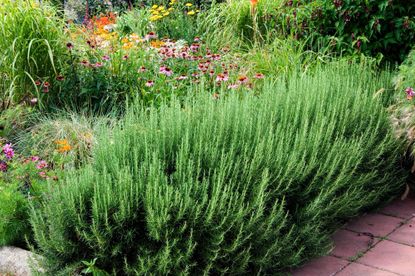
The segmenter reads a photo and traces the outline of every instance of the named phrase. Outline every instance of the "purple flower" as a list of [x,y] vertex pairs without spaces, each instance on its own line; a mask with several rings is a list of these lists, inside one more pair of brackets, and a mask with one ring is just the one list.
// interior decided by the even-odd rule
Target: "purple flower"
[[10,160],[11,159],[12,159],[14,155],[14,151],[12,147],[11,148],[11,144],[6,144],[3,148],[3,150],[2,148],[4,155],[5,153],[6,158]]
[[407,94],[407,98],[408,100],[413,99],[411,98],[415,96],[415,90],[411,87],[409,87],[405,89],[405,93]]
[[102,58],[102,60],[107,61],[111,60],[109,59],[111,58],[107,55],[104,55]]
[[7,171],[8,167],[7,163],[3,161],[0,161],[0,171],[5,172]]

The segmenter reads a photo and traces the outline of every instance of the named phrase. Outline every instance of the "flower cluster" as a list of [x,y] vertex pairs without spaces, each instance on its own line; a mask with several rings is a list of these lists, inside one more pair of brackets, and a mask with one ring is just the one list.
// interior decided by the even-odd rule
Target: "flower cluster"
[[38,156],[33,156],[26,158],[21,157],[16,155],[14,150],[11,144],[7,142],[2,148],[3,158],[0,157],[0,171],[5,175],[0,175],[1,178],[4,178],[6,173],[16,174],[15,177],[18,178],[22,178],[25,174],[29,174],[29,171],[41,178],[45,179],[49,177],[48,171],[49,165],[45,160],[43,160]]
[[153,5],[150,9],[150,21],[158,21],[169,16],[174,11],[183,12],[188,15],[192,16],[200,12],[200,10],[196,8],[194,8],[193,4],[189,2],[184,4],[185,5],[179,4],[181,3],[176,0],[172,0],[169,2],[169,6],[168,8],[163,5]]
[[64,153],[69,152],[72,148],[72,147],[69,143],[67,139],[64,139],[60,140],[54,141],[57,146],[57,151],[60,153]]

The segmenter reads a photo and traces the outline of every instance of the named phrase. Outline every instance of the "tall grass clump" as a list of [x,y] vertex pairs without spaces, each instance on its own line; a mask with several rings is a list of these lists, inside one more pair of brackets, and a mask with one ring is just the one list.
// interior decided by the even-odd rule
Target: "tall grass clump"
[[403,177],[398,165],[402,144],[395,139],[381,99],[373,95],[381,88],[387,88],[390,82],[389,73],[377,73],[365,65],[337,64],[319,68],[315,72],[290,78],[285,81],[268,82],[258,96],[231,96],[215,100],[203,93],[196,93],[196,100],[188,99],[184,104],[173,100],[169,105],[148,109],[137,108],[129,113],[123,124],[114,130],[111,135],[103,132],[99,137],[93,163],[67,176],[58,186],[54,186],[41,208],[33,208],[31,220],[39,252],[47,260],[44,265],[47,272],[55,276],[82,269],[84,261],[93,261],[95,267],[111,274],[163,275],[252,274],[277,273],[294,266],[314,256],[325,254],[330,248],[329,236],[345,220],[385,201],[402,190]]
[[0,75],[1,79],[0,84],[0,102],[4,105],[8,105],[35,98],[40,100],[42,96],[43,92],[41,87],[36,85],[36,81],[49,82],[59,75],[63,61],[67,56],[63,31],[64,23],[56,14],[56,10],[44,3],[40,7],[36,1],[14,0],[3,0],[0,4],[0,11],[1,15],[0,20]]

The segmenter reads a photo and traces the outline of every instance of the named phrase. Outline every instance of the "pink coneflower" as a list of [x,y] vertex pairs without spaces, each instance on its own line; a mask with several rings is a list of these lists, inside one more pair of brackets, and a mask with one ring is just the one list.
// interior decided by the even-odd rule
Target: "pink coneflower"
[[48,82],[44,82],[43,86],[46,87],[50,87],[50,83]]
[[46,172],[42,171],[40,173],[39,171],[39,176],[42,178],[47,178]]
[[214,76],[215,72],[214,70],[210,70],[209,72],[209,76],[212,77]]
[[40,160],[41,159],[37,156],[32,156],[31,159],[31,161],[36,162]]
[[70,52],[73,48],[73,44],[70,42],[69,41],[66,45],[67,48]]
[[157,38],[157,35],[153,32],[149,32],[145,37],[146,40],[155,39]]
[[218,74],[216,78],[216,82],[226,82],[228,79],[228,75],[223,73],[219,73],[221,74]]
[[194,43],[190,46],[190,50],[193,52],[197,52],[200,48],[200,44],[196,43]]
[[194,39],[194,42],[200,42],[201,41],[200,37],[196,36]]
[[128,55],[124,55],[122,59],[125,60],[126,60],[130,57]]
[[247,83],[249,81],[248,77],[244,76],[240,76],[238,79],[238,83],[243,84]]
[[140,73],[146,72],[146,67],[142,66],[141,66],[138,72],[142,72]]
[[264,79],[264,75],[261,73],[256,73],[254,76],[255,79]]
[[3,161],[0,161],[0,171],[5,172],[7,171],[8,167],[7,163]]
[[239,85],[237,84],[232,84],[227,87],[229,89],[235,89],[239,88]]
[[35,83],[36,86],[40,86],[41,84],[41,83],[38,79]]
[[198,78],[199,76],[199,74],[197,73],[192,73],[192,75],[191,76],[195,78]]
[[179,80],[184,80],[188,78],[186,75],[181,75],[175,79]]
[[11,159],[14,157],[14,151],[11,145],[12,144],[5,144],[7,145],[3,146],[2,150],[6,157],[6,158],[10,160]]
[[92,66],[95,68],[99,68],[103,66],[103,63],[101,62],[97,62]]
[[61,81],[65,80],[64,79],[64,76],[60,75],[59,74],[56,78],[56,80]]
[[159,71],[160,73],[165,75],[167,76],[171,76],[173,73],[173,71],[169,68],[165,66],[161,66]]
[[107,55],[104,55],[102,58],[102,60],[107,61],[111,60],[109,59],[111,58]]
[[38,100],[37,98],[33,98],[30,100],[31,104],[35,104],[39,101]]
[[146,82],[145,85],[147,87],[152,87],[154,85],[154,81],[150,80]]
[[415,90],[411,87],[409,87],[405,89],[405,93],[407,94],[407,98],[408,100],[412,99],[415,95]]
[[48,167],[48,165],[46,161],[42,160],[38,162],[36,166],[36,168],[40,170]]
[[89,62],[86,60],[82,60],[81,63],[81,65],[85,66],[89,66]]

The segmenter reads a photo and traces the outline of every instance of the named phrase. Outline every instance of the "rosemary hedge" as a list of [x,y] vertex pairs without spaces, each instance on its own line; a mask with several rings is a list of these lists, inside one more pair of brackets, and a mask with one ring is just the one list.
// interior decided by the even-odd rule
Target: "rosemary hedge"
[[403,173],[399,168],[398,162],[401,145],[394,137],[380,98],[374,96],[375,92],[390,84],[390,75],[386,73],[374,73],[369,66],[340,64],[323,67],[311,74],[297,76],[281,81],[268,82],[259,96],[223,96],[219,99],[201,95],[184,103],[174,102],[151,110],[137,109],[129,114],[122,125],[110,134],[104,132],[94,154],[95,162],[65,178],[59,187],[52,187],[50,194],[41,208],[33,208],[31,220],[40,254],[46,257],[46,271],[53,275],[81,269],[83,261],[95,260],[95,267],[110,274],[137,275],[277,274],[312,257],[326,253],[330,248],[329,236],[345,220],[388,199],[402,190]]

